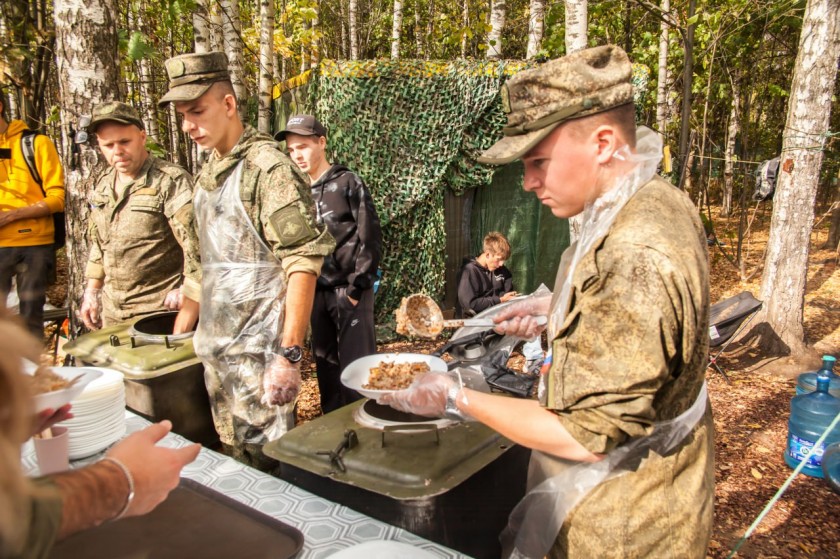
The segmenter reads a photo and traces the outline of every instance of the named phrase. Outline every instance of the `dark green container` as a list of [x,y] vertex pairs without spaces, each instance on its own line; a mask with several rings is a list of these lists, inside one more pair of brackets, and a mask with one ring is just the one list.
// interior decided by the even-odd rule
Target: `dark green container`
[[213,424],[208,397],[204,381],[204,369],[193,348],[193,332],[171,336],[177,312],[167,312],[150,315],[128,322],[88,333],[64,345],[64,350],[83,364],[111,368],[119,371],[125,375],[126,403],[128,408],[151,421],[170,420],[173,425],[173,431],[191,440],[212,448],[217,447],[219,440]]

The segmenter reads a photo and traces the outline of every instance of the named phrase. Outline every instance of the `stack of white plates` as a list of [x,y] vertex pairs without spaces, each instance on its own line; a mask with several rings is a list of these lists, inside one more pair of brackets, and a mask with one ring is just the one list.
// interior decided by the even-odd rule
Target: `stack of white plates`
[[90,456],[103,450],[124,436],[126,431],[125,418],[125,392],[123,374],[115,370],[103,368],[91,368],[102,372],[101,376],[88,384],[82,393],[72,403],[73,418],[59,424],[68,428],[69,440],[69,457],[74,460]]

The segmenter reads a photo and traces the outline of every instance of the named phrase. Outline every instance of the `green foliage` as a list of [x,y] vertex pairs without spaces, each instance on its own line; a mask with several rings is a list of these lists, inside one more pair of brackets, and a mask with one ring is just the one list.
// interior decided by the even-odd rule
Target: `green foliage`
[[126,48],[126,55],[129,61],[135,62],[149,57],[154,51],[153,47],[147,43],[145,35],[138,31],[134,31],[129,37]]

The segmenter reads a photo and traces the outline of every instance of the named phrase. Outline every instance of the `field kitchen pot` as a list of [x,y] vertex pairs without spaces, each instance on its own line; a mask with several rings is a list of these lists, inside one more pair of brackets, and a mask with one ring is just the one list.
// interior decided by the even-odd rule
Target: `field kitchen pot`
[[204,367],[193,350],[193,332],[171,335],[177,312],[165,312],[150,315],[124,323],[88,333],[64,345],[64,350],[83,364],[112,368],[125,374],[126,404],[128,408],[151,421],[170,420],[173,425],[173,431],[191,440],[212,448],[217,446],[219,440],[213,424],[208,397],[204,381]]
[[482,424],[474,422],[460,423],[445,419],[431,419],[399,412],[370,400],[361,400],[297,427],[264,447],[266,454],[280,461],[280,477],[313,493],[476,558],[498,558],[501,553],[498,536],[506,524],[509,513],[524,493],[530,451],[511,442]]

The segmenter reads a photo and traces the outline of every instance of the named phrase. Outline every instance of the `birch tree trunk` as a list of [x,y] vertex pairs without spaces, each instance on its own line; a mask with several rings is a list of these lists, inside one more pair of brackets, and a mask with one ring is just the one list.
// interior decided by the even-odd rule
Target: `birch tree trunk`
[[414,8],[415,30],[415,54],[416,58],[421,59],[425,57],[422,36],[422,23],[419,3],[419,0],[415,0]]
[[506,0],[492,0],[490,16],[490,29],[487,39],[486,59],[498,59],[502,57],[502,35],[504,31],[507,7]]
[[359,60],[359,54],[358,33],[357,22],[358,0],[349,0],[348,9],[348,30],[350,49],[350,60]]
[[586,48],[588,44],[588,0],[565,0],[566,28],[565,41],[566,55]]
[[212,51],[211,42],[211,25],[209,5],[210,0],[195,0],[195,4],[192,18],[194,33],[194,49],[196,53],[205,53]]
[[[149,58],[145,56],[138,61],[140,82],[140,89],[144,119],[147,135],[155,142],[160,143],[160,136],[156,103],[154,88],[154,79],[151,62]],[[138,9],[137,23],[138,27],[145,36],[149,36],[148,30],[145,24],[146,18],[146,9],[145,2],[141,2]]]
[[224,52],[224,45],[223,22],[221,6],[218,1],[210,0],[206,0],[209,2],[208,7],[210,15],[210,25],[209,29],[210,35],[210,47],[212,52]]
[[320,6],[318,1],[315,7],[315,15],[311,25],[312,29],[312,40],[310,52],[310,63],[309,68],[314,69],[318,65],[320,58]]
[[[588,43],[588,4],[587,0],[565,0],[566,20],[566,28],[565,41],[566,55],[586,48]],[[570,242],[575,242],[579,237],[582,226],[582,214],[568,218],[570,237]]]
[[[660,23],[660,36],[659,40],[657,90],[656,111],[656,120],[658,132],[667,140],[667,130],[669,114],[668,108],[668,89],[669,73],[667,63],[669,48],[669,26],[663,17]],[[670,11],[670,0],[661,0],[661,9],[664,15],[668,15]]]
[[832,96],[840,53],[840,0],[807,0],[789,100],[787,119],[784,132],[780,171],[778,175],[761,289],[761,298],[764,302],[762,317],[779,338],[765,341],[765,347],[778,353],[787,349],[795,356],[805,350],[803,322],[804,297],[807,277],[810,236],[814,220],[814,207],[829,123]]
[[240,115],[245,118],[245,111],[248,95],[244,72],[244,61],[243,57],[244,47],[241,35],[241,23],[238,4],[238,0],[220,0],[222,23],[222,28],[224,40],[224,51],[228,58],[231,81],[237,100]]
[[400,48],[401,34],[403,15],[403,4],[402,0],[394,0],[393,7],[393,21],[391,37],[391,58],[397,61],[400,57]]
[[271,107],[273,83],[273,69],[274,59],[273,55],[275,7],[274,0],[260,0],[260,56],[258,78],[259,88],[258,129],[269,135],[271,131]]
[[89,252],[87,238],[88,196],[93,187],[95,178],[104,166],[97,150],[89,144],[78,144],[78,153],[71,149],[74,131],[78,129],[79,117],[89,115],[96,104],[113,100],[118,94],[118,41],[115,17],[118,12],[115,0],[56,0],[54,4],[57,73],[61,106],[62,156],[65,173],[65,210],[67,222],[66,248],[68,260],[68,303],[70,310],[70,333],[73,338],[81,332],[81,322],[76,318],[85,283],[84,272]]
[[540,49],[543,36],[544,24],[545,0],[530,0],[529,17],[529,24],[528,41],[526,51],[526,59],[531,59],[535,57]]
[[740,128],[739,108],[740,104],[740,92],[736,82],[733,81],[732,97],[729,121],[724,157],[724,169],[723,198],[722,203],[721,216],[726,217],[730,216],[732,212],[732,203],[734,176],[734,158],[735,154],[736,138]]

